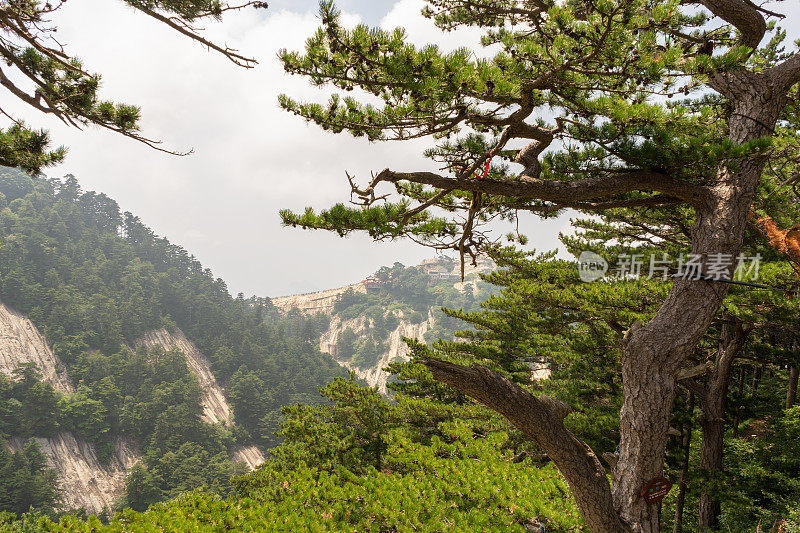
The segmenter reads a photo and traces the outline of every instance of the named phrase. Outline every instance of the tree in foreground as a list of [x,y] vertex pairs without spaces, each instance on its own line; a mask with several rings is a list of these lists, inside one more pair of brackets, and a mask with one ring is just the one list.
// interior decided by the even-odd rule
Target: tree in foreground
[[[159,147],[158,142],[141,135],[138,125],[140,110],[136,106],[104,100],[99,97],[100,76],[85,69],[81,61],[63,46],[55,36],[57,29],[50,19],[64,4],[65,0],[42,2],[38,0],[9,0],[0,3],[0,55],[4,64],[0,70],[0,84],[7,93],[38,111],[56,116],[64,123],[77,127],[96,125],[124,135],[163,151],[170,151]],[[241,5],[232,5],[216,0],[124,0],[126,4],[195,41],[221,54],[239,66],[250,68],[256,64],[255,60],[244,56],[234,49],[211,42],[195,26],[199,21],[220,18],[225,12],[249,7],[266,8],[267,2],[251,0]],[[0,106],[0,115],[12,124],[5,129],[0,128],[0,164],[35,171],[64,160],[65,148],[49,149],[50,141],[47,131],[31,129]]]
[[[684,210],[689,214],[691,247],[700,276],[676,278],[667,297],[649,321],[633,323],[622,339],[623,405],[620,414],[620,450],[611,473],[612,485],[595,453],[563,425],[568,406],[545,396],[536,396],[482,365],[468,367],[432,357],[425,362],[433,376],[501,413],[548,454],[567,479],[586,522],[593,531],[658,531],[658,505],[649,505],[641,495],[645,483],[661,475],[677,381],[720,307],[729,286],[702,280],[721,257],[730,260],[718,274],[731,280],[750,214],[766,165],[779,160],[791,172],[796,132],[785,142],[773,142],[782,126],[794,117],[800,66],[800,51],[786,49],[774,22],[784,16],[744,0],[568,0],[560,3],[547,0],[430,0],[424,13],[445,31],[464,26],[481,28],[488,59],[477,59],[468,48],[445,54],[433,45],[417,48],[407,43],[403,30],[386,31],[360,26],[345,30],[332,3],[321,4],[322,28],[308,40],[304,53],[284,51],[281,55],[286,70],[348,92],[358,89],[363,99],[335,94],[327,104],[297,102],[287,95],[280,98],[285,109],[330,130],[380,140],[434,139],[425,155],[440,165],[440,172],[384,169],[363,186],[350,179],[355,207],[339,205],[322,212],[282,213],[284,224],[339,232],[365,231],[377,239],[406,237],[438,249],[452,249],[469,258],[493,241],[486,225],[497,219],[514,220],[522,211],[548,217],[567,208],[593,213],[623,209],[643,215],[659,211]],[[787,188],[798,181],[791,173],[780,183]]]

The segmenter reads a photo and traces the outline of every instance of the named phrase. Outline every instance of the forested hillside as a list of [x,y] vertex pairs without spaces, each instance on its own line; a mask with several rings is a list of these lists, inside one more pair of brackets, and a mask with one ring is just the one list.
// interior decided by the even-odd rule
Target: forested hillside
[[[126,512],[106,521],[66,517],[57,523],[31,515],[4,524],[10,532],[36,526],[55,531],[183,531],[189,529],[367,531],[437,530],[588,531],[572,498],[572,492],[550,457],[505,418],[436,380],[427,366],[434,359],[445,372],[463,365],[472,369],[474,382],[480,386],[484,367],[502,374],[512,384],[565,413],[567,427],[611,463],[615,460],[622,389],[617,338],[610,313],[631,320],[651,314],[651,299],[665,289],[663,282],[648,280],[587,284],[580,281],[574,263],[554,259],[551,254],[527,256],[507,249],[494,252],[500,269],[484,278],[496,291],[476,312],[447,312],[465,328],[454,339],[434,342],[431,346],[411,342],[411,361],[391,363],[390,398],[351,379],[338,379],[322,389],[326,404],[286,406],[281,427],[282,444],[270,450],[270,459],[257,471],[234,479],[235,493],[225,498],[202,492],[186,494],[141,513]],[[750,532],[767,523],[784,533],[800,532],[798,449],[800,407],[787,405],[786,389],[793,384],[787,365],[793,353],[781,345],[768,323],[746,345],[735,367],[740,385],[727,393],[724,469],[712,470],[704,459],[712,439],[706,407],[686,390],[677,396],[664,474],[676,484],[662,503],[661,519],[666,529],[694,530],[704,493],[712,487],[721,506],[720,521],[727,531]],[[781,309],[783,295],[741,289],[728,297],[729,309],[748,317],[746,309],[768,309],[775,319],[782,310],[796,314],[797,302],[790,300]],[[711,333],[703,352],[696,354],[701,361],[718,356],[716,332]],[[780,279],[786,272],[783,264],[765,264],[767,279]],[[713,385],[713,374],[704,370],[692,377],[700,384]],[[543,364],[552,372],[547,379],[537,379],[534,370]],[[772,335],[773,350],[766,350],[761,335]],[[609,314],[595,312],[601,301]]]
[[[331,358],[315,349],[308,331],[305,338],[275,311],[267,299],[231,297],[223,280],[216,278],[185,250],[156,235],[131,213],[121,213],[116,203],[105,195],[81,191],[76,178],[47,179],[4,168],[0,174],[0,302],[27,316],[44,336],[58,363],[66,368],[65,382],[73,384],[57,390],[41,376],[54,370],[30,364],[18,369],[3,369],[11,376],[0,379],[2,438],[53,438],[63,430],[91,443],[101,464],[113,459],[115,442],[123,437],[137,447],[143,458],[128,478],[123,504],[138,509],[189,489],[204,488],[223,494],[230,492],[229,476],[243,469],[230,456],[242,446],[254,443],[262,447],[276,442],[275,423],[281,407],[300,401],[313,404],[321,400],[316,388],[343,372]],[[8,496],[2,510],[24,511],[31,505],[45,509],[58,505],[48,471],[30,446],[13,456],[17,466],[4,466],[2,483],[42,487],[36,495]],[[212,375],[202,376],[183,351],[147,339],[160,329],[185,335],[207,359]],[[204,416],[209,378],[224,386],[234,422]]]

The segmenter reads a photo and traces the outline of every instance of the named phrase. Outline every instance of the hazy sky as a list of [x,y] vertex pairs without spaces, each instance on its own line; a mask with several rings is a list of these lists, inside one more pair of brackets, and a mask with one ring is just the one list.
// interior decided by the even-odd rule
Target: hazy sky
[[[172,242],[183,246],[228,283],[230,292],[274,296],[340,286],[360,279],[382,266],[398,261],[413,265],[433,252],[408,242],[375,243],[363,235],[342,239],[332,234],[281,228],[278,213],[281,208],[325,207],[349,197],[345,171],[362,179],[388,166],[400,170],[434,169],[420,154],[425,142],[372,144],[343,135],[330,134],[278,109],[277,96],[281,91],[305,99],[324,99],[325,93],[309,86],[304,79],[285,75],[275,55],[279,48],[301,49],[305,40],[318,26],[317,0],[271,0],[269,10],[233,13],[220,24],[207,24],[208,35],[258,59],[260,63],[254,70],[242,69],[118,1],[84,0],[66,3],[55,19],[59,41],[84,60],[85,67],[103,74],[103,96],[143,107],[142,133],[180,151],[193,147],[195,153],[185,158],[161,154],[129,139],[98,129],[76,131],[35,113],[18,103],[4,102],[3,107],[37,127],[50,128],[54,141],[70,149],[65,163],[47,172],[51,176],[74,173],[85,189],[104,192]],[[361,21],[386,27],[405,26],[414,41],[436,40],[448,49],[475,42],[475,32],[441,34],[419,14],[423,1],[339,0],[348,24]],[[566,219],[544,223],[532,219],[523,224],[533,247],[542,250],[558,247],[558,232],[569,228]],[[792,0],[780,9],[793,11],[793,19],[783,24],[790,29],[800,27],[800,7]]]

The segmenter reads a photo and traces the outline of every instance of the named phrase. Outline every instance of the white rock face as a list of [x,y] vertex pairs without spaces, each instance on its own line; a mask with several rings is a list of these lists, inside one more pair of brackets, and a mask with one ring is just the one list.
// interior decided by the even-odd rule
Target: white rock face
[[254,470],[266,461],[265,456],[258,447],[251,445],[252,446],[242,447],[234,451],[232,455],[233,460],[245,462],[250,470]]
[[[158,329],[144,334],[138,342],[150,348],[160,344],[166,351],[176,347],[186,355],[186,360],[200,385],[203,390],[203,420],[211,424],[221,423],[227,426],[233,422],[231,415],[231,407],[220,384],[211,372],[211,365],[193,342],[186,338],[182,331],[178,329],[171,333],[165,329]],[[238,461],[244,461],[250,469],[254,470],[266,460],[263,453],[255,446],[244,446],[234,451],[232,457]]]
[[203,391],[202,401],[204,413],[203,420],[209,423],[222,423],[228,426],[231,422],[231,410],[222,390],[210,368],[210,363],[190,340],[178,329],[172,334],[164,328],[146,333],[137,343],[151,348],[159,344],[166,350],[177,348],[186,355],[189,367],[196,376]]
[[8,376],[12,376],[15,369],[24,363],[35,363],[42,375],[43,380],[53,386],[55,390],[64,393],[76,392],[74,386],[69,379],[66,372],[66,368],[54,354],[41,334],[31,321],[21,314],[0,303],[0,371]]
[[[63,491],[61,509],[85,508],[90,513],[97,513],[112,506],[113,502],[123,494],[127,473],[142,457],[133,440],[120,437],[115,438],[113,455],[108,465],[100,464],[93,445],[69,432],[61,432],[51,438],[34,438],[47,460],[47,464],[57,472]],[[44,379],[61,393],[72,393],[76,390],[66,374],[66,368],[52,351],[39,331],[26,317],[0,303],[0,371],[9,376],[22,364],[32,362],[36,364]],[[231,424],[230,407],[220,386],[211,372],[208,361],[179,329],[172,333],[162,329],[147,333],[138,343],[149,347],[159,344],[166,349],[179,348],[186,356],[190,369],[196,374],[203,393],[204,420],[211,423]],[[263,454],[255,445],[237,449],[232,455],[234,459],[244,461],[252,471],[266,460]],[[26,440],[14,436],[7,444],[12,451],[23,450]]]
[[[64,510],[82,508],[93,514],[99,513],[105,508],[110,508],[114,500],[123,494],[127,472],[140,459],[140,455],[132,441],[121,438],[114,439],[114,452],[108,465],[101,464],[92,445],[68,432],[61,432],[51,438],[35,438],[40,450],[46,457],[47,465],[57,471],[63,490],[61,506]],[[21,451],[27,441],[18,437],[13,437],[9,442],[9,447],[14,451]]]
[[[203,420],[209,423],[220,423],[227,425],[232,424],[231,409],[222,389],[211,370],[209,361],[185,335],[178,329],[171,333],[165,329],[159,329],[147,333],[139,340],[139,344],[147,346],[148,348],[159,345],[168,350],[174,348],[181,350],[186,356],[189,367],[196,376],[203,391],[202,401],[204,413]],[[252,471],[266,461],[262,452],[255,445],[240,448],[233,452],[232,456],[235,460],[244,461]]]
[[[371,386],[376,387],[383,393],[387,392],[386,382],[389,374],[383,370],[391,361],[409,361],[409,347],[402,341],[402,337],[413,338],[424,342],[424,334],[433,326],[433,309],[425,322],[413,323],[401,319],[399,326],[390,334],[387,341],[390,347],[373,367],[363,369],[355,367],[349,362],[340,358],[336,352],[336,345],[340,334],[349,327],[357,334],[366,328],[366,317],[362,316],[344,321],[337,317],[332,317],[328,330],[320,336],[320,351],[329,354],[342,366],[354,372]],[[496,268],[495,263],[486,256],[478,256],[475,266],[468,260],[465,265],[464,274],[472,279],[460,282],[461,268],[459,262],[447,263],[438,258],[424,260],[417,266],[435,278],[451,280],[457,290],[477,293],[478,287],[477,274],[490,272]],[[296,308],[307,316],[322,312],[331,316],[337,296],[351,288],[356,292],[367,292],[363,281],[346,287],[271,299],[272,303],[284,313]]]
[[427,320],[417,324],[401,320],[396,329],[392,331],[388,338],[389,349],[385,352],[374,366],[364,369],[356,367],[349,362],[341,359],[336,352],[336,346],[339,336],[345,329],[350,328],[356,333],[363,331],[367,325],[366,318],[362,316],[342,322],[338,317],[334,317],[328,330],[321,335],[320,344],[320,351],[329,354],[342,366],[355,372],[358,377],[366,381],[369,386],[378,388],[383,394],[387,393],[386,383],[389,375],[384,369],[390,363],[396,361],[408,361],[410,350],[402,339],[404,337],[424,341],[424,335],[433,326],[433,314],[431,311]]
[[287,312],[294,308],[299,309],[303,314],[310,315],[321,313],[330,315],[333,309],[337,296],[343,293],[349,289],[353,289],[357,293],[365,293],[366,289],[364,284],[362,282],[348,286],[334,289],[330,289],[317,292],[281,297],[271,298],[272,303],[283,312]]
[[[63,489],[62,509],[83,508],[92,513],[99,513],[122,494],[126,472],[139,460],[140,455],[132,441],[120,438],[115,440],[113,455],[108,465],[102,465],[98,460],[92,445],[68,432],[61,432],[51,438],[39,438],[35,439],[47,459],[47,464],[57,472]],[[0,371],[10,376],[19,365],[32,362],[36,364],[44,380],[61,393],[73,393],[76,389],[67,376],[65,366],[54,354],[37,328],[23,315],[0,303]],[[8,442],[10,449],[18,451],[23,449],[26,441],[18,437],[14,437]]]

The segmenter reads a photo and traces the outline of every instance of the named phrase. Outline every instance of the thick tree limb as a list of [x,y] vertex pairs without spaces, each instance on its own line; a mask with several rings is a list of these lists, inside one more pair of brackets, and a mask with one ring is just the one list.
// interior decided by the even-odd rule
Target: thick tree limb
[[420,172],[404,173],[385,169],[376,176],[373,184],[383,181],[394,183],[402,181],[428,185],[441,189],[471,191],[503,196],[510,196],[522,199],[535,199],[563,203],[589,201],[635,191],[657,191],[695,205],[701,204],[708,194],[708,190],[704,187],[683,182],[661,174],[645,171],[625,171],[599,178],[568,181],[551,181],[522,175],[516,180],[502,180],[462,178],[449,178],[430,172]]
[[800,81],[800,52],[797,52],[782,63],[777,65],[768,71],[768,74],[771,75],[775,83],[776,89],[780,92],[785,92]]
[[436,379],[455,388],[504,416],[542,449],[553,461],[566,478],[590,530],[596,533],[625,531],[614,509],[609,481],[599,460],[588,446],[575,437],[563,424],[563,420],[570,410],[566,404],[546,396],[535,396],[498,373],[480,365],[466,367],[435,359],[428,359],[423,362]]
[[756,48],[763,38],[766,32],[766,21],[757,8],[745,0],[701,0],[693,3],[699,3],[706,7],[716,16],[728,22],[737,28],[741,35],[739,44],[752,48]]
[[644,207],[657,209],[673,207],[682,203],[681,200],[662,195],[657,195],[644,198],[638,198],[623,200],[613,200],[598,202],[586,202],[564,203],[557,204],[557,209],[570,208],[591,211],[602,211],[610,209],[621,208]]

